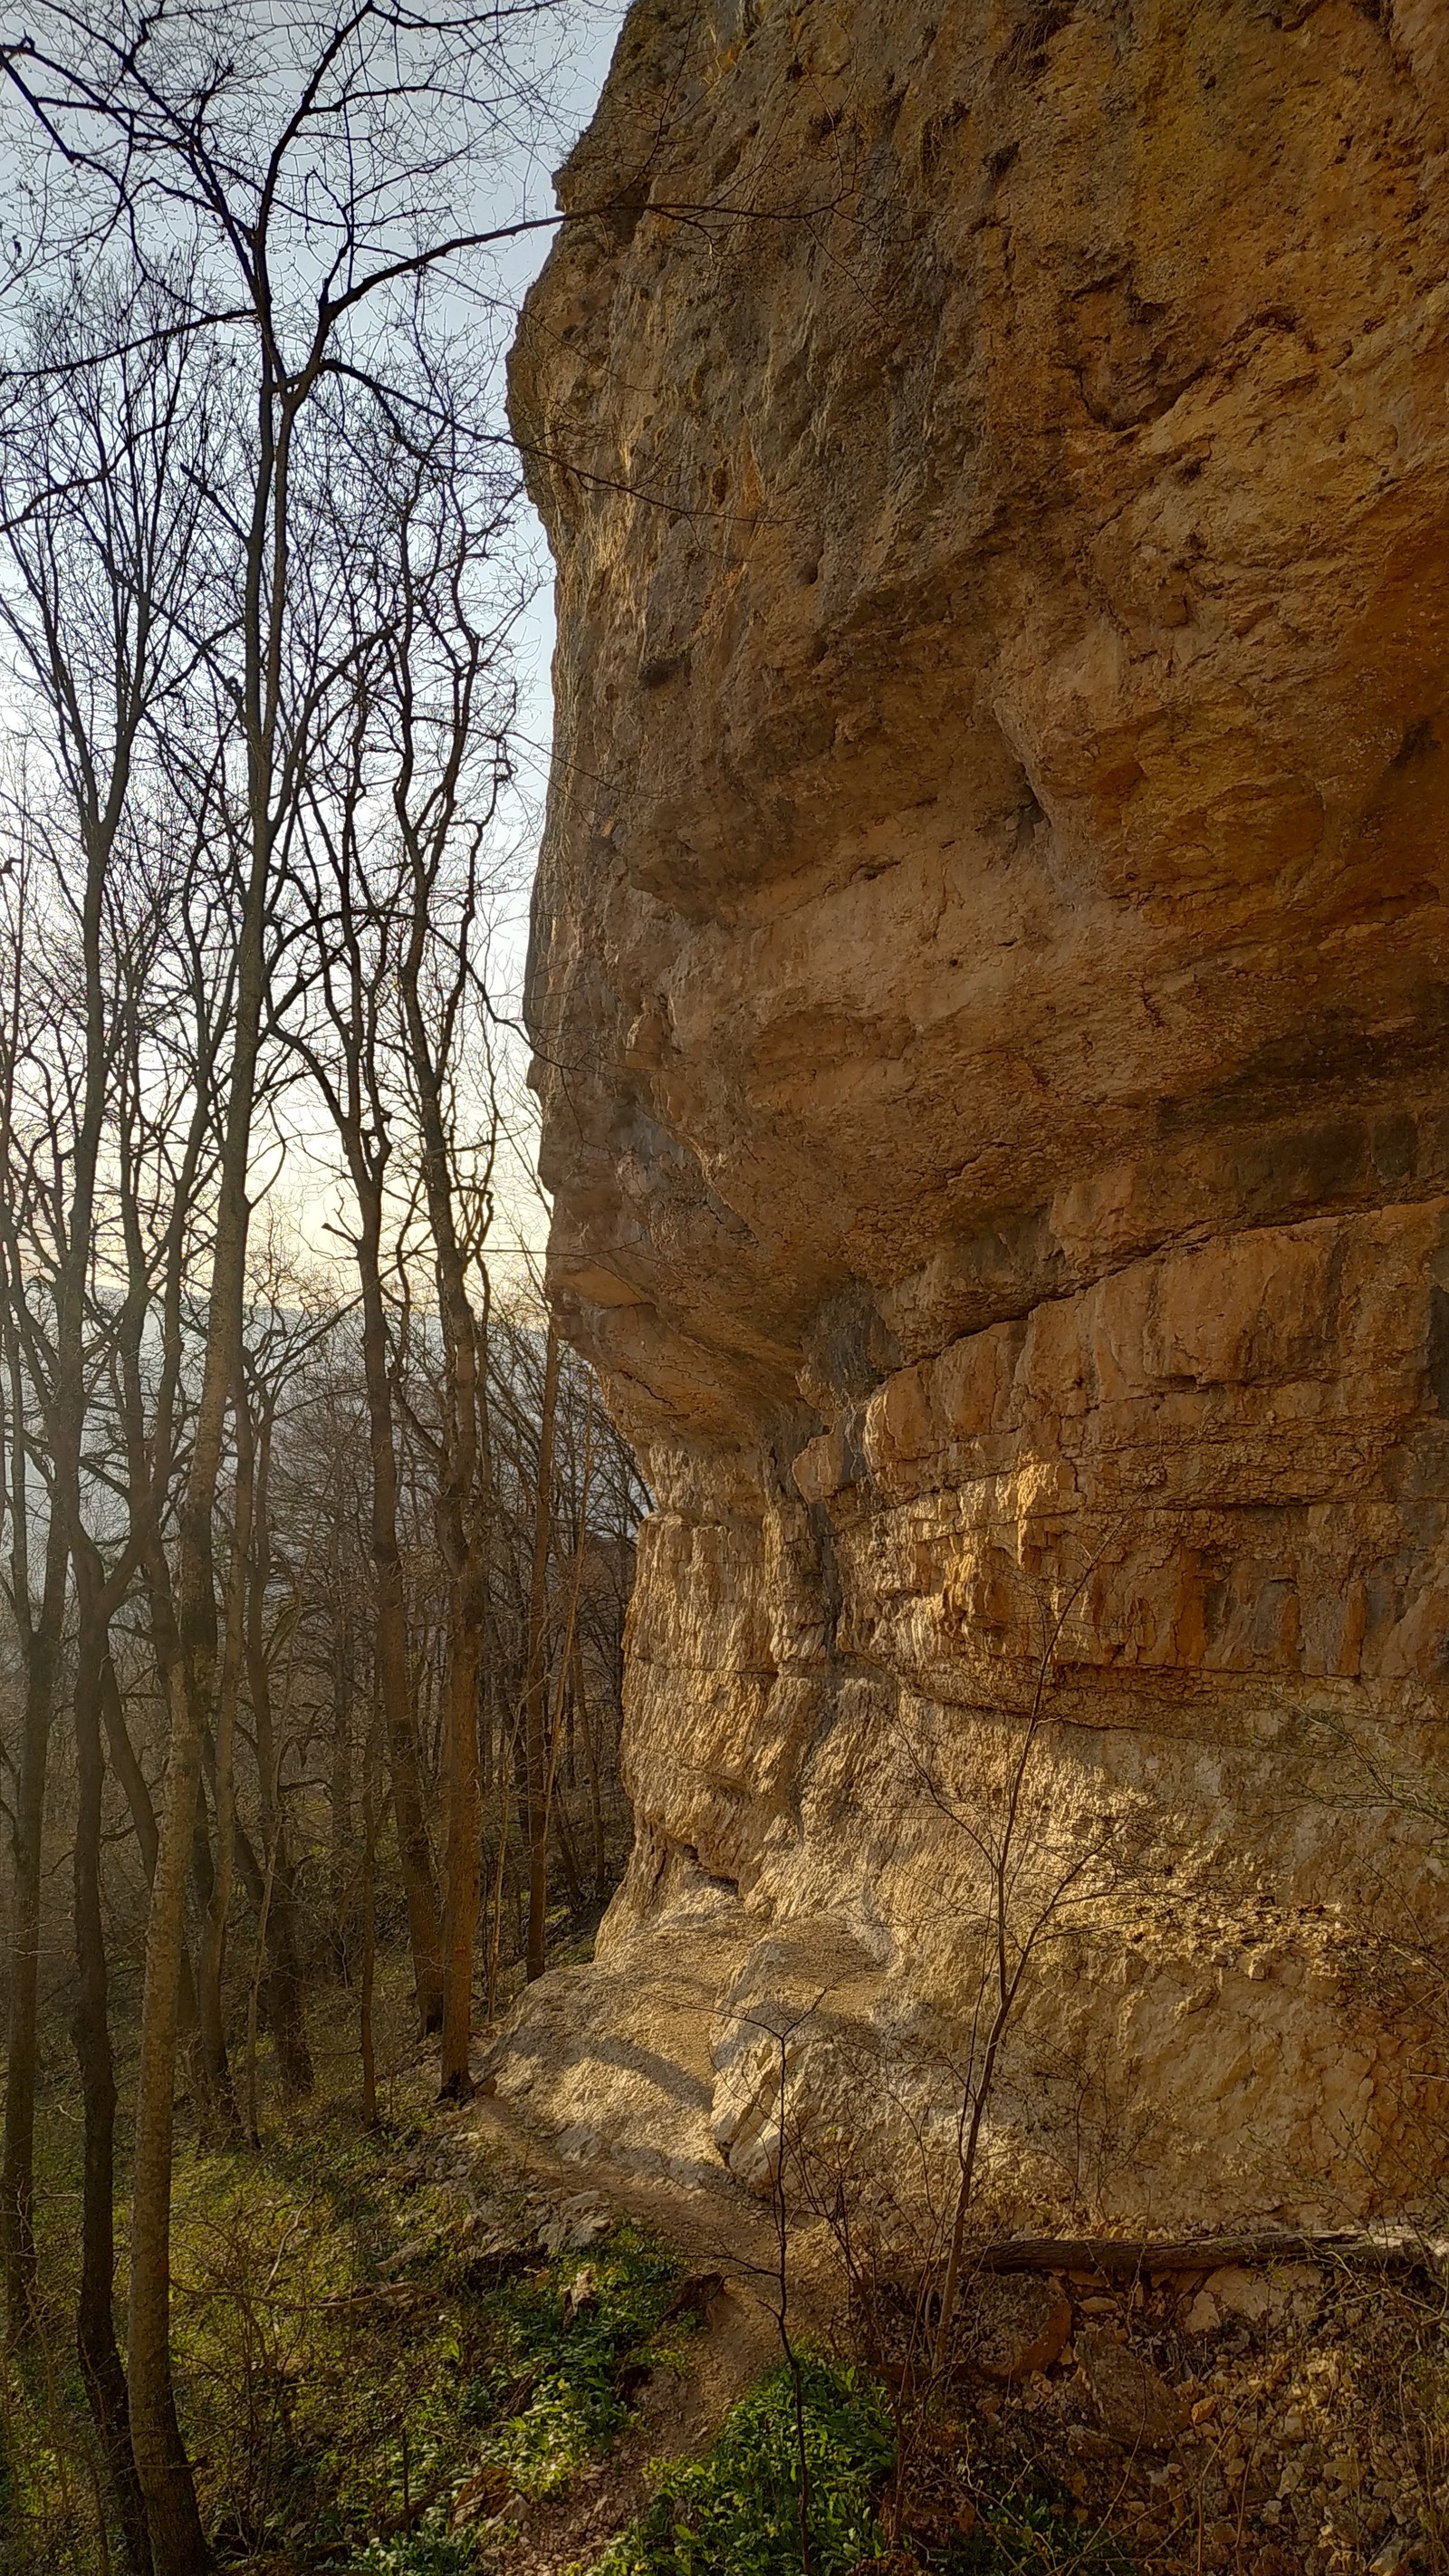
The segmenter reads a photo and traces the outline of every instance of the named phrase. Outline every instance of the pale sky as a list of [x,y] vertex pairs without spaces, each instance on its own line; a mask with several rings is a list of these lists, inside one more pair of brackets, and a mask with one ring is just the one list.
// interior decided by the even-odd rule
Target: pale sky
[[[524,692],[516,743],[521,788],[531,808],[529,837],[516,895],[499,918],[491,987],[501,1006],[515,1013],[520,1002],[527,943],[529,890],[548,777],[552,726],[551,661],[554,638],[552,575],[543,530],[529,509],[529,528],[541,576],[537,593],[519,632],[520,671]],[[576,0],[566,83],[560,102],[558,150],[546,158],[521,152],[515,171],[500,179],[500,199],[511,198],[510,214],[535,215],[553,211],[552,171],[590,120],[606,73],[628,0]],[[495,1248],[508,1271],[520,1266],[514,1243],[542,1256],[548,1218],[531,1172],[518,1171],[501,1196]],[[338,1212],[338,1194],[318,1174],[317,1182],[289,1191],[291,1216],[314,1254],[330,1262],[340,1257],[332,1225]],[[519,304],[549,252],[553,236],[543,231],[520,239],[500,264]],[[528,1051],[520,1036],[516,1048],[516,1083],[520,1090]],[[319,1161],[334,1162],[330,1139],[318,1136]]]
[[[486,224],[549,216],[556,210],[551,176],[591,117],[625,12],[626,0],[564,0],[548,46],[549,108],[538,114],[536,92],[527,110],[534,130],[496,161],[496,180],[478,211]],[[520,1002],[527,937],[528,897],[548,775],[552,715],[550,665],[553,642],[552,577],[543,533],[530,511],[526,533],[540,575],[537,594],[518,631],[522,705],[516,745],[520,787],[517,886],[497,918],[489,984],[499,1010],[515,1015]],[[317,1261],[346,1270],[350,1261],[336,1225],[346,1216],[346,1198],[336,1184],[338,1158],[333,1134],[306,1116],[295,1126],[289,1114],[283,1174],[270,1193],[274,1211]],[[548,1222],[531,1170],[531,1148],[526,1146],[500,1199],[496,1238],[501,1276],[517,1272],[520,1256],[509,1244],[541,1253]],[[495,271],[516,306],[548,254],[554,232],[543,228],[507,246]],[[23,703],[16,702],[0,666],[0,733],[25,726]],[[521,1096],[527,1051],[521,1035],[512,1041],[505,1087]],[[275,1151],[259,1138],[257,1181],[276,1172]],[[8,163],[7,139],[0,133],[0,183]],[[501,393],[501,373],[489,399]]]

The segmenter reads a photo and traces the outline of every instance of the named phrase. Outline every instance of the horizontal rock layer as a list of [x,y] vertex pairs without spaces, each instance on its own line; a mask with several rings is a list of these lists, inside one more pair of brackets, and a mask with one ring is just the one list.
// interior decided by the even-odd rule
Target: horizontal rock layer
[[629,1658],[628,1764],[640,1840],[593,1969],[529,2006],[498,2070],[556,2123],[687,2171],[767,2175],[780,2126],[947,2137],[996,1907],[989,1862],[1018,1782],[1012,1941],[1040,1922],[987,2122],[990,2188],[1004,2207],[1069,2204],[1164,2227],[1412,2198],[1436,2134],[1434,1980],[1406,1927],[1434,1922],[1449,1599],[1449,917],[1449,33],[1436,0],[1241,0],[1204,12],[1144,0],[636,1],[596,120],[559,178],[566,221],[514,351],[514,421],[559,565],[558,744],[535,907],[530,1006],[554,1213],[549,1292],[645,1458],[659,1508],[643,1531]]

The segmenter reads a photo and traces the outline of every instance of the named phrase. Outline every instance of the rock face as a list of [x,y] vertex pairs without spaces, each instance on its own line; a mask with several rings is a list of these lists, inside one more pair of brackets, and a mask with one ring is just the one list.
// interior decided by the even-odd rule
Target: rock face
[[514,360],[514,421],[559,566],[558,749],[535,911],[531,1003],[554,1213],[549,1288],[567,1332],[598,1364],[653,1484],[630,1629],[627,1745],[639,1842],[592,1968],[548,1981],[501,2053],[498,2079],[579,2140],[761,2182],[778,2148],[780,2100],[819,2137],[948,2136],[1001,1925],[1025,1967],[985,2114],[985,2187],[1003,2211],[1069,2204],[1150,2225],[1374,2207],[1411,2195],[1436,2152],[1434,1979],[1414,1945],[1440,1912],[1432,1840],[1449,1621],[1449,15],[1427,0],[635,0],[597,117],[558,182],[569,220],[527,309]]

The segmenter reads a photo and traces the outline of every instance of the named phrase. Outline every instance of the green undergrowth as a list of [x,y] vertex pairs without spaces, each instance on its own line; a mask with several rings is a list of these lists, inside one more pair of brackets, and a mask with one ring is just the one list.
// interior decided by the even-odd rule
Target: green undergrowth
[[1134,2576],[1135,2562],[1111,2533],[1082,2527],[1071,2517],[1069,2500],[1042,2493],[1027,2493],[982,2500],[982,2521],[948,2563],[963,2576]]
[[633,2387],[678,2344],[689,2319],[665,2322],[682,2270],[677,2257],[639,2229],[618,2225],[586,2251],[544,2257],[523,2247],[480,2257],[473,2252],[461,2202],[446,2186],[399,2176],[398,2157],[426,2139],[426,2126],[384,2142],[333,2131],[309,2136],[305,2156],[284,2171],[239,2160],[232,2192],[207,2188],[205,2248],[188,2206],[179,2234],[193,2250],[189,2281],[178,2299],[178,2360],[191,2441],[220,2556],[283,2550],[305,2570],[367,2569],[369,2576],[461,2576],[476,2563],[475,2542],[446,2528],[459,2491],[482,2482],[481,2522],[515,2494],[546,2497],[608,2444],[627,2417]]
[[463,2394],[466,2418],[487,2429],[477,2458],[500,2463],[516,2491],[533,2499],[556,2493],[581,2463],[603,2450],[629,2417],[632,2386],[678,2350],[680,2325],[666,2326],[681,2271],[677,2257],[646,2232],[626,2223],[617,2226],[585,2254],[557,2257],[545,2269],[506,2279],[484,2304],[490,2327],[489,2357]]
[[879,2511],[896,2462],[895,2438],[886,2395],[877,2380],[849,2365],[808,2355],[800,2358],[800,2416],[791,2370],[782,2363],[732,2409],[707,2453],[697,2460],[664,2466],[649,2508],[595,2565],[591,2576],[799,2576],[802,2568],[800,2418],[803,2422],[810,2576],[850,2576],[875,2561],[951,2576],[1132,2576],[1133,2563],[1109,2535],[1084,2529],[1072,2519],[1070,2497],[1018,2490],[976,2500],[982,2517],[970,2535],[936,2549],[917,2544],[909,2558],[891,2552]]
[[471,2534],[450,2534],[441,2515],[434,2509],[419,2526],[388,2541],[374,2539],[354,2563],[355,2576],[477,2576],[479,2564],[477,2545]]
[[[647,2511],[598,2563],[594,2576],[798,2576],[802,2565],[800,2444],[792,2373],[783,2363],[731,2410],[710,2450],[699,2460],[666,2467]],[[844,2576],[861,2561],[883,2553],[876,2503],[894,2460],[894,2440],[887,2403],[879,2384],[850,2366],[806,2355],[799,2362],[812,2576]]]
[[[303,2576],[474,2576],[512,2519],[509,2500],[552,2498],[625,2427],[644,2379],[662,2364],[684,2361],[692,2314],[681,2258],[642,2229],[618,2224],[585,2249],[546,2258],[527,2243],[501,2244],[497,2212],[513,2186],[500,2170],[483,2176],[494,2215],[482,2238],[446,2169],[456,2154],[421,2074],[390,2087],[386,2126],[368,2132],[344,2099],[272,2116],[260,2151],[182,2143],[174,2172],[172,2310],[178,2403],[205,2524],[219,2568],[251,2559]],[[102,2489],[73,2356],[74,2247],[78,2239],[78,2167],[72,2126],[54,2114],[42,2134],[45,2310],[36,2347],[0,2365],[0,2564],[22,2576],[98,2576],[116,2560],[97,2527]],[[665,2468],[646,2513],[603,2559],[597,2576],[794,2576],[801,2566],[798,2449],[791,2375],[777,2369],[731,2411],[704,2457]],[[889,2403],[875,2379],[843,2363],[802,2359],[812,2576],[841,2576],[888,2555],[879,2511],[895,2464]],[[1129,2563],[1109,2541],[1074,2524],[1072,2499],[1000,2493],[971,2537],[915,2559],[938,2576],[1128,2576]],[[122,2199],[118,2305],[127,2290]],[[326,2082],[325,2024],[313,2040]],[[470,2519],[451,2528],[460,2498]]]
[[[693,2320],[675,2307],[683,2267],[674,2254],[638,2229],[616,2226],[583,2251],[546,2256],[525,2242],[481,2255],[465,2198],[440,2171],[443,2148],[429,2100],[396,2099],[388,2125],[370,2133],[347,2105],[318,2105],[271,2129],[260,2151],[181,2145],[173,2183],[172,2320],[178,2405],[205,2527],[219,2568],[253,2558],[315,2576],[470,2576],[481,2560],[476,2532],[516,2494],[547,2496],[615,2436],[647,2371],[681,2347]],[[101,2542],[90,2420],[73,2362],[73,2276],[65,2264],[63,2170],[47,2194],[58,2242],[44,2269],[49,2302],[36,2350],[0,2369],[0,2564],[25,2576],[100,2576],[116,2555]],[[450,2531],[456,2499],[472,2483],[477,2493],[474,2530]],[[481,2179],[506,2201],[510,2177],[496,2170]],[[122,2238],[118,2304],[127,2288]]]

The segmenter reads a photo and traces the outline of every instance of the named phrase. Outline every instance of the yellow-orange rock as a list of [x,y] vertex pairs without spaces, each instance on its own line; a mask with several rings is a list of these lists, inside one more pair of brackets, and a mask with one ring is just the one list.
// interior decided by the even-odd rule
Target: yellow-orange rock
[[1411,2199],[1434,2145],[1432,1980],[1380,1976],[1383,1936],[1438,1923],[1432,1820],[1449,1636],[1449,920],[1449,22],[1438,0],[636,0],[597,119],[559,178],[567,220],[514,352],[514,421],[559,565],[558,746],[536,905],[530,1003],[554,1207],[550,1294],[643,1452],[659,1507],[643,1531],[630,1639],[628,1761],[639,1847],[591,1969],[529,2003],[498,2072],[557,2125],[697,2178],[720,2155],[749,2180],[768,2175],[781,2101],[822,2140],[885,2129],[892,2100],[947,2139],[992,1915],[989,1854],[1027,1734],[1011,1939],[1041,1926],[986,2121],[989,2189],[1009,2208],[1068,2205],[1163,2226]]

